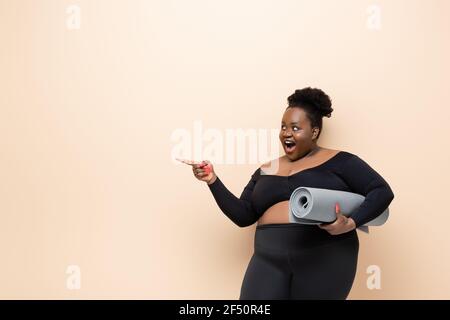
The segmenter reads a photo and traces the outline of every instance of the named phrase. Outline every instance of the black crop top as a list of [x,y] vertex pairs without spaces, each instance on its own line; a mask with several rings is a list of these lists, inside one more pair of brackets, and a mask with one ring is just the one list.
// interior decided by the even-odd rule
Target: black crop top
[[393,191],[385,180],[363,160],[354,154],[344,151],[340,151],[331,158],[320,165],[302,170],[288,176],[272,175],[267,175],[258,168],[252,175],[250,180],[238,198],[229,191],[218,177],[212,184],[208,185],[221,211],[238,226],[243,227],[249,226],[256,222],[268,208],[279,202],[289,200],[291,193],[299,186],[332,189],[353,192],[365,196],[365,200],[351,215],[357,227],[369,222],[381,214],[389,205],[394,197]]

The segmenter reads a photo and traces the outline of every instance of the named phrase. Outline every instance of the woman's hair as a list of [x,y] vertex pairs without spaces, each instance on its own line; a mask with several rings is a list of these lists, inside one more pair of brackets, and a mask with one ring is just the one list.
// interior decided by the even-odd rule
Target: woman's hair
[[288,103],[288,107],[285,109],[292,107],[298,107],[304,109],[311,124],[311,127],[318,127],[320,130],[317,139],[318,139],[321,133],[322,129],[322,119],[324,116],[330,118],[333,110],[331,107],[332,103],[330,97],[320,89],[316,88],[306,87],[306,88],[295,90],[295,92],[287,98]]

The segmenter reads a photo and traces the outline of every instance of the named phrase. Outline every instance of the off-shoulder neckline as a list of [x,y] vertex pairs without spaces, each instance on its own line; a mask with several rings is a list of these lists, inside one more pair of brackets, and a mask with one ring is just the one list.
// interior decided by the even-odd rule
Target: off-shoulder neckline
[[259,176],[263,177],[264,176],[268,177],[272,177],[289,178],[297,175],[303,172],[312,170],[317,169],[335,160],[339,155],[348,154],[348,153],[344,151],[340,151],[333,155],[332,157],[316,166],[304,169],[294,173],[290,175],[275,175],[265,174],[261,174],[261,172],[265,172],[260,168],[262,167],[258,168],[259,174]]

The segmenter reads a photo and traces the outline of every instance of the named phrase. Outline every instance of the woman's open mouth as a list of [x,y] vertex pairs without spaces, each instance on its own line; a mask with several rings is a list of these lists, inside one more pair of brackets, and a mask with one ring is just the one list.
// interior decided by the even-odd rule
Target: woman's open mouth
[[291,153],[295,151],[296,145],[295,141],[291,140],[284,140],[283,145],[286,153]]

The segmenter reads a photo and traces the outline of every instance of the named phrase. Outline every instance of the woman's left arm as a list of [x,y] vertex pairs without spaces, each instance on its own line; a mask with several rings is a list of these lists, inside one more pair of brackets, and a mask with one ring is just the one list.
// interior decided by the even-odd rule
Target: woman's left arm
[[387,208],[394,198],[394,193],[385,179],[372,168],[363,160],[354,154],[348,159],[337,169],[336,173],[347,183],[351,190],[351,191],[365,196],[365,199],[362,203],[349,217],[355,222],[356,228],[361,226],[379,216]]

